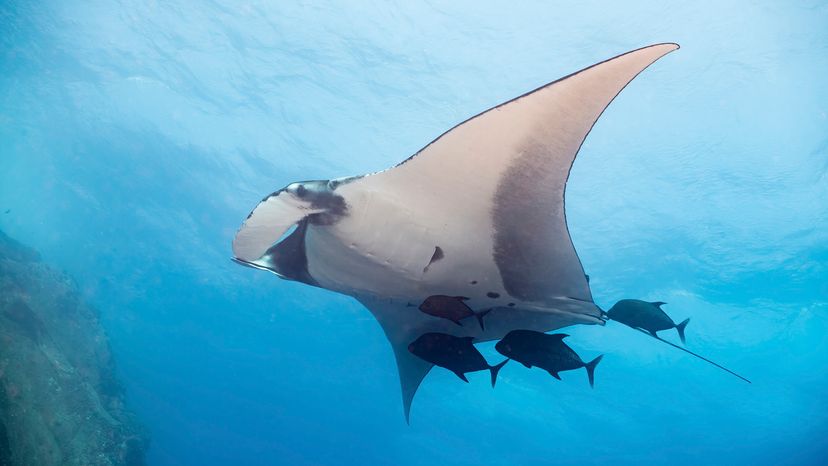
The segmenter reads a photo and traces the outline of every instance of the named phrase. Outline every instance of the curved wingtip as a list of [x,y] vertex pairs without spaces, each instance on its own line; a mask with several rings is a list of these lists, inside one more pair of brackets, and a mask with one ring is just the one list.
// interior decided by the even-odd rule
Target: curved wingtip
[[621,55],[618,57],[625,55],[632,54],[646,50],[651,49],[656,50],[660,53],[652,60],[653,62],[667,54],[680,49],[680,45],[678,43],[670,42],[664,42],[662,43],[658,43],[636,49]]
[[655,44],[652,46],[664,46],[668,47],[672,50],[675,50],[680,49],[680,45],[678,43],[670,42],[666,42],[662,43]]
[[[670,42],[664,42],[662,43],[658,43],[642,47],[617,56],[616,58],[620,58],[628,55],[639,54],[642,52],[651,56],[650,64],[664,56],[676,50],[680,49],[680,45],[678,43]],[[656,51],[655,55],[651,54]],[[605,61],[611,61],[611,59]]]

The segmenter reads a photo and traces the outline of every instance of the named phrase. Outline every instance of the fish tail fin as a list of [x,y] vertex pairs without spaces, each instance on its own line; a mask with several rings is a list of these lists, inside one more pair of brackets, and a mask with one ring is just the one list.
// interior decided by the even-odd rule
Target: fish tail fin
[[588,376],[590,386],[594,388],[594,371],[596,366],[602,359],[604,355],[600,355],[590,362],[585,364],[585,366]]
[[489,309],[478,312],[475,315],[479,323],[481,330],[485,330],[484,324],[483,321],[483,317],[487,315],[491,310],[492,309]]
[[687,325],[689,322],[690,318],[688,318],[675,326],[677,330],[682,343],[684,344],[685,342],[685,329]]
[[496,365],[490,367],[491,375],[491,383],[493,388],[495,387],[497,376],[500,370],[509,360],[508,358]]

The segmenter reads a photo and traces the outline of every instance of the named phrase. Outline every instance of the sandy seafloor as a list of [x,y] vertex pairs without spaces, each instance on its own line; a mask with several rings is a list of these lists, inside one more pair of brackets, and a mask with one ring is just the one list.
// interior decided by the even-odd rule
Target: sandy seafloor
[[[579,2],[282,2],[5,0],[0,13],[0,227],[78,280],[86,300],[99,307],[129,403],[152,433],[148,462],[154,465],[385,464],[823,464],[828,453],[828,89],[828,3],[820,1]],[[627,297],[665,301],[676,320],[691,317],[687,346],[751,377],[751,386],[619,325],[567,329],[570,344],[587,358],[606,353],[591,391],[583,371],[566,373],[560,383],[542,371],[507,365],[494,392],[485,373],[473,373],[467,386],[446,370],[433,370],[415,400],[410,427],[403,420],[393,357],[380,328],[367,311],[350,298],[290,282],[231,263],[229,245],[236,228],[262,196],[295,180],[323,179],[375,171],[396,164],[448,128],[474,114],[542,84],[627,50],[666,40],[683,46],[638,77],[608,109],[589,136],[572,170],[566,198],[570,231],[601,307]],[[494,360],[491,344],[481,347]]]

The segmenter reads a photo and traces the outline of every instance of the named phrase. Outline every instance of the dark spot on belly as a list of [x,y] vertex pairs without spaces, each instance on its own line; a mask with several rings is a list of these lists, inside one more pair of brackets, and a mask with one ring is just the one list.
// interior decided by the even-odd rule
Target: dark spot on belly
[[511,302],[509,303],[508,304],[509,307],[514,307],[515,305],[515,303]]
[[475,285],[479,282],[475,280],[474,280],[470,282],[471,285]]
[[431,265],[436,262],[444,258],[444,253],[442,249],[438,246],[435,246],[435,249],[431,258],[426,266],[423,270],[423,273],[426,273]]
[[493,292],[489,292],[485,295],[490,298],[498,298],[500,297],[499,293]]

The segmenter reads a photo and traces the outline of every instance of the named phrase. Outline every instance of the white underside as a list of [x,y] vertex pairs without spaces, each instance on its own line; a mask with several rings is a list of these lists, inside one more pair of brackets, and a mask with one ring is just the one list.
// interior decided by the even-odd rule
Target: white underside
[[[482,217],[471,231],[456,223],[447,222],[423,212],[416,212],[417,204],[404,205],[393,202],[393,198],[376,192],[355,190],[347,190],[346,203],[358,208],[333,226],[309,226],[305,238],[309,272],[322,287],[364,300],[380,300],[397,305],[396,327],[404,328],[406,333],[418,335],[426,331],[445,331],[460,336],[475,336],[479,341],[500,338],[509,331],[518,328],[531,328],[545,331],[576,323],[600,323],[600,311],[593,303],[561,296],[540,302],[526,302],[512,296],[505,290],[497,267],[493,259],[492,227],[489,218]],[[497,308],[486,317],[487,330],[484,335],[477,324],[459,327],[448,321],[420,312],[417,306],[431,295],[468,296],[467,305],[476,311]],[[442,250],[444,258],[429,264],[437,246]],[[531,320],[523,323],[518,315]]]

